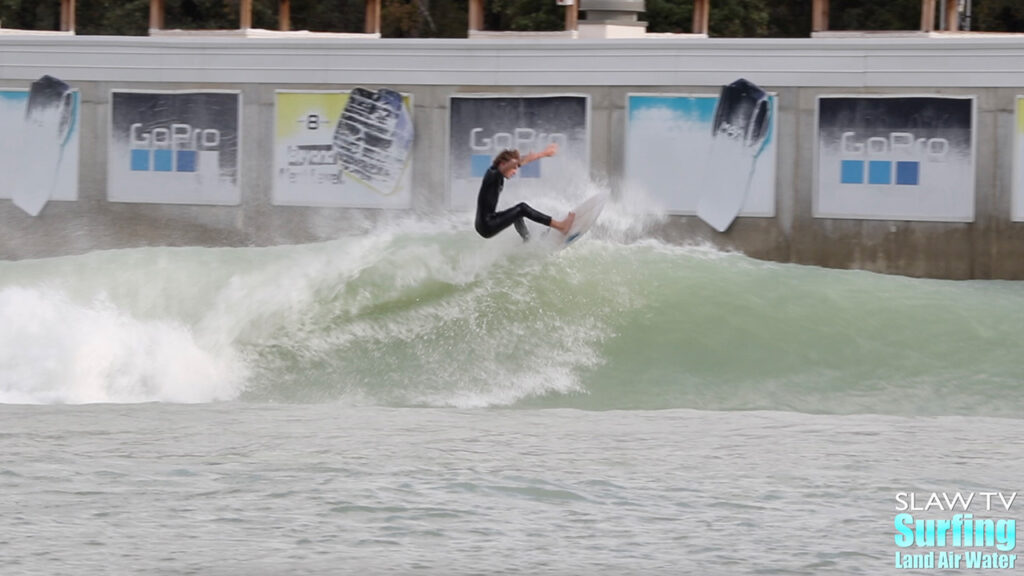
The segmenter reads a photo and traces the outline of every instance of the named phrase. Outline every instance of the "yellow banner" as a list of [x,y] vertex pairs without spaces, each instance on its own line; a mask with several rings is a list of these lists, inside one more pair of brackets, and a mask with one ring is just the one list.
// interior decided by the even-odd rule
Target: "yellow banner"
[[277,91],[275,105],[275,154],[273,203],[277,205],[405,209],[411,207],[411,153],[414,132],[411,97],[386,88],[376,89],[354,88],[350,91]]

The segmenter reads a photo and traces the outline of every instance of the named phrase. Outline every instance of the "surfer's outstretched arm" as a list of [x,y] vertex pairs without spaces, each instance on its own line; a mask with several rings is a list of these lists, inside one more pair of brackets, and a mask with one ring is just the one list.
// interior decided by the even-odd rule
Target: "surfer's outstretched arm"
[[521,166],[542,158],[554,156],[557,152],[557,143],[550,143],[542,152],[528,154],[520,158],[518,165]]
[[[542,158],[554,156],[557,152],[558,148],[557,143],[551,142],[542,152],[528,154],[520,159],[519,164],[520,167],[528,163]],[[556,220],[552,218],[548,226],[557,230],[563,234],[568,234],[570,230],[575,217],[574,213],[570,212],[566,218],[562,220]]]

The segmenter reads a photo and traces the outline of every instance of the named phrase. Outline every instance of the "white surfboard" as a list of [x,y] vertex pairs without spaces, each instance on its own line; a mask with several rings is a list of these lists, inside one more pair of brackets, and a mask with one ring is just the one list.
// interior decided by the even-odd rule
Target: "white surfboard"
[[19,170],[12,184],[12,199],[14,204],[32,216],[37,216],[51,197],[54,189],[66,146],[73,127],[74,97],[70,87],[62,81],[51,76],[45,76],[32,84],[28,101],[20,151],[22,156]]
[[712,128],[713,132],[702,193],[698,201],[697,215],[720,233],[726,231],[738,215],[746,201],[752,176],[770,126],[771,105],[767,93],[755,84],[744,79],[740,79],[722,89],[716,108]]
[[575,214],[575,218],[568,234],[564,236],[561,247],[563,248],[568,246],[577,240],[591,228],[595,224],[605,205],[609,195],[603,191],[592,196],[572,210]]

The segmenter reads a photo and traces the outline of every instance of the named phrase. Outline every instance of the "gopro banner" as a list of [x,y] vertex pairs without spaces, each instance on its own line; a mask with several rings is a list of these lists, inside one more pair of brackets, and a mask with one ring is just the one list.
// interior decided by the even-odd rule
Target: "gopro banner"
[[277,91],[275,103],[275,122],[273,203],[277,205],[399,209],[412,207],[411,171],[411,156],[414,134],[411,97],[388,89],[373,90],[356,88],[350,91]]
[[522,155],[543,151],[551,142],[558,145],[557,155],[524,165],[516,177],[521,188],[540,188],[548,196],[562,193],[589,180],[589,97],[573,95],[545,96],[502,96],[475,95],[471,96],[452,96],[450,102],[449,174],[450,184],[449,207],[454,210],[474,210],[482,178],[496,155],[505,149],[518,149]]
[[111,91],[111,122],[108,158],[108,197],[109,201],[178,204],[236,205],[240,203],[239,158],[241,95],[236,91],[116,91]]
[[[81,100],[78,90],[69,89],[52,100],[54,105],[49,106],[43,90],[0,90],[0,172],[6,183],[0,187],[0,198],[13,199],[22,191],[35,195],[41,195],[41,201],[34,213],[38,213],[47,200],[74,201],[78,199]],[[48,114],[39,114],[40,110]]]
[[768,95],[768,121],[755,145],[740,147],[735,156],[722,161],[711,161],[716,128],[714,124],[719,95],[654,95],[632,94],[627,96],[627,115],[624,176],[627,194],[637,194],[654,200],[670,214],[697,214],[699,201],[704,194],[731,193],[741,189],[745,195],[739,215],[769,217],[774,215],[777,147],[775,124],[777,101],[775,95]]
[[818,99],[818,137],[814,215],[818,217],[966,222],[974,219],[975,172],[973,123],[974,97],[853,97],[823,96]]

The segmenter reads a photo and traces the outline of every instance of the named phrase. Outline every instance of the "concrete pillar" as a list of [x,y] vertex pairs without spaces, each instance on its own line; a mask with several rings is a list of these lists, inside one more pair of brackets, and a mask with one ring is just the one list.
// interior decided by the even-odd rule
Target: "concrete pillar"
[[76,0],[61,0],[60,25],[60,30],[74,32],[76,25]]
[[813,0],[812,7],[812,32],[821,32],[829,30],[829,0]]

